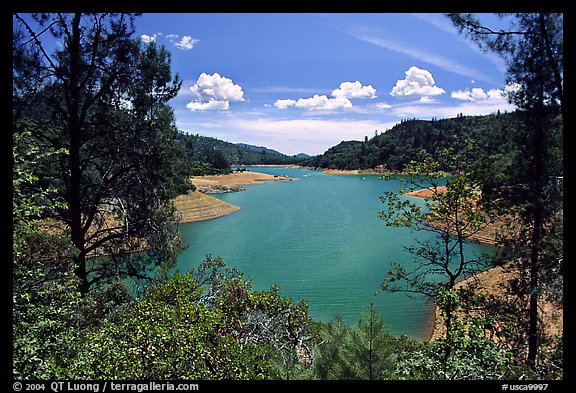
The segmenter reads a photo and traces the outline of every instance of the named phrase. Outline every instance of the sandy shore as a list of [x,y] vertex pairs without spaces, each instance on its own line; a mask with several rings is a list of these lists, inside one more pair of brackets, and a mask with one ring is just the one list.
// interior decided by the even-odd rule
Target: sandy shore
[[416,190],[409,192],[405,193],[405,195],[413,196],[418,197],[425,198],[429,198],[433,197],[438,194],[442,194],[442,193],[446,192],[446,186],[437,186],[435,193],[433,188],[432,187],[424,189]]
[[265,173],[244,171],[246,172],[234,172],[230,174],[223,175],[207,176],[196,177],[192,178],[192,183],[197,187],[216,185],[231,187],[245,185],[259,184],[266,181],[285,181],[296,180],[286,176],[277,176]]
[[267,181],[295,180],[285,176],[276,176],[268,174],[255,172],[236,172],[225,175],[194,177],[191,182],[197,187],[197,191],[191,192],[187,194],[178,196],[174,201],[175,207],[182,215],[181,219],[183,223],[194,222],[208,220],[228,215],[240,210],[240,207],[226,202],[208,195],[201,191],[220,190],[224,189],[231,190],[238,190],[238,187],[246,185],[260,184]]
[[[473,283],[477,283],[479,287],[479,292],[483,294],[502,294],[503,291],[501,287],[510,277],[510,273],[503,271],[502,267],[496,267],[486,271],[478,273],[473,276],[459,282],[455,286],[456,289],[464,287]],[[437,307],[435,307],[435,318],[432,326],[431,326],[429,339],[432,340],[443,338],[446,330],[443,324],[443,319]]]
[[[252,165],[247,165],[245,166],[254,167],[276,167],[295,168],[307,168],[300,165],[294,164],[250,164]],[[242,167],[242,165],[239,166]]]
[[360,171],[358,170],[345,170],[331,169],[327,169],[323,171],[323,174],[338,174],[340,175],[345,174],[347,175],[352,174],[354,175],[359,174]]
[[356,175],[360,174],[367,175],[383,175],[390,174],[390,172],[378,169],[356,170],[349,170],[329,169],[324,169],[323,174],[347,175]]

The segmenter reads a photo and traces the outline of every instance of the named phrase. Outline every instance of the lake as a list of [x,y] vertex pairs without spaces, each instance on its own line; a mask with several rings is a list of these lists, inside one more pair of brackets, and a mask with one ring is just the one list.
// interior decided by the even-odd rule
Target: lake
[[[411,298],[401,293],[376,293],[391,264],[395,262],[410,265],[414,258],[403,248],[432,235],[425,232],[414,232],[407,228],[388,228],[377,214],[386,207],[378,198],[386,191],[397,191],[401,183],[398,179],[382,180],[376,175],[326,175],[319,171],[281,167],[248,167],[249,170],[298,178],[294,181],[277,181],[247,186],[246,191],[216,195],[220,199],[239,206],[241,210],[231,215],[208,221],[182,225],[182,234],[188,247],[178,258],[178,270],[184,271],[197,266],[209,253],[213,257],[222,256],[227,265],[240,269],[253,283],[256,290],[268,289],[273,285],[279,285],[282,294],[295,300],[306,299],[311,315],[318,320],[328,323],[338,313],[348,325],[355,324],[373,303],[383,317],[390,333],[396,336],[404,335],[421,339],[426,339],[433,316],[433,307],[422,297]],[[490,246],[471,244],[466,247],[470,256],[490,252]]]

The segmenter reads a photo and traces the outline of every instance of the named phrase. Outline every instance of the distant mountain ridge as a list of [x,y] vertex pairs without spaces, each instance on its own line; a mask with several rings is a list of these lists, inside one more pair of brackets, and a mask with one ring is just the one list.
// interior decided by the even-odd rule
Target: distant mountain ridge
[[285,154],[272,149],[266,148],[268,147],[252,145],[244,143],[238,143],[235,145],[238,145],[247,149],[259,152],[260,154],[263,150],[264,151],[268,154],[279,155],[279,156],[300,158],[304,159],[313,157],[305,153],[299,153],[295,155],[291,156],[289,156]]
[[283,156],[288,156],[284,154],[275,150],[267,148],[268,147],[252,145],[244,143],[236,143],[236,145],[252,151],[256,151],[256,152],[260,153],[265,150],[266,154],[269,154]]

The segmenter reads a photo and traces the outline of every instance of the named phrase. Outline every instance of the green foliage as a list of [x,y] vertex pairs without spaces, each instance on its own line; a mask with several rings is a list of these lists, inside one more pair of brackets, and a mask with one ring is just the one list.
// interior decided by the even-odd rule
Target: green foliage
[[170,282],[160,287],[149,296],[136,301],[129,307],[118,311],[95,331],[89,333],[84,339],[84,348],[77,362],[78,377],[93,379],[222,379],[226,378],[249,379],[261,379],[265,374],[265,362],[266,348],[251,343],[240,347],[233,337],[222,333],[222,313],[208,310],[205,305],[198,303],[198,284],[190,277],[176,275]]
[[[459,340],[454,339],[450,344],[443,340],[421,343],[404,357],[402,362],[398,362],[397,379],[463,380],[504,379],[513,378],[507,360],[495,352],[493,342],[485,337],[472,338],[458,335]],[[450,357],[446,360],[443,355],[446,351],[447,344],[451,348]]]
[[[78,346],[78,309],[80,305],[80,296],[78,292],[72,263],[61,267],[50,266],[52,263],[61,262],[52,260],[45,264],[26,266],[15,261],[13,273],[13,311],[13,378],[30,380],[35,379],[69,379],[68,369]],[[42,255],[45,263],[47,255]],[[56,247],[62,244],[53,243]]]
[[253,291],[251,283],[244,280],[240,272],[226,266],[221,259],[208,257],[196,270],[185,274],[176,273],[167,281],[150,288],[146,295],[132,302],[116,308],[99,324],[90,329],[83,338],[81,350],[71,369],[76,378],[89,379],[261,379],[271,376],[273,359],[277,352],[293,352],[297,348],[306,346],[310,320],[305,303],[296,304],[280,295],[278,287],[267,291]]
[[279,351],[294,352],[298,350],[310,355],[312,320],[308,313],[308,305],[303,301],[296,303],[290,299],[282,297],[278,286],[273,286],[270,290],[262,291],[253,291],[251,282],[244,280],[241,272],[225,266],[221,258],[212,259],[209,255],[205,262],[193,273],[200,283],[207,285],[205,293],[202,298],[204,303],[221,311],[227,327],[227,334],[231,335],[239,342],[255,342],[270,346]]
[[347,358],[343,353],[343,349],[349,344],[349,337],[350,333],[344,324],[341,317],[336,316],[333,321],[329,323],[321,333],[320,337],[321,343],[316,352],[314,367],[319,379],[327,380],[328,379],[339,379],[346,373],[342,369],[347,366],[341,363]]
[[207,156],[207,160],[210,165],[217,170],[224,170],[229,169],[229,164],[226,158],[222,152],[222,151],[215,149],[213,149]]
[[495,313],[496,309],[492,309],[492,323],[486,317],[486,313],[481,316],[475,313],[481,306],[476,302],[472,302],[466,296],[475,295],[474,291],[444,287],[438,294],[436,298],[436,303],[443,317],[447,318],[448,312],[454,312],[462,309],[464,304],[474,307],[474,312],[466,308],[466,317],[462,319],[450,318],[450,323],[446,325],[447,333],[444,338],[422,343],[412,343],[409,350],[400,357],[398,363],[397,375],[398,379],[478,380],[488,379],[513,379],[519,376],[515,373],[522,372],[521,368],[516,367],[514,360],[506,350],[494,336],[495,325],[493,321],[502,317],[511,318],[508,314]]
[[13,199],[13,213],[13,223],[16,231],[25,231],[30,232],[38,219],[45,216],[50,211],[59,208],[65,208],[65,204],[56,200],[57,188],[48,186],[40,186],[40,177],[36,170],[43,160],[52,156],[67,155],[67,150],[63,148],[59,149],[42,149],[32,143],[32,135],[25,123],[22,132],[13,134]]
[[41,153],[39,149],[27,143],[28,132],[20,135],[14,134],[13,155],[13,261],[12,279],[13,377],[19,379],[68,379],[67,370],[77,348],[79,295],[72,260],[74,249],[66,239],[58,235],[44,233],[38,226],[38,219],[57,206],[50,202],[55,190],[36,187],[39,179],[32,171],[37,160],[52,154],[65,154],[65,151]]

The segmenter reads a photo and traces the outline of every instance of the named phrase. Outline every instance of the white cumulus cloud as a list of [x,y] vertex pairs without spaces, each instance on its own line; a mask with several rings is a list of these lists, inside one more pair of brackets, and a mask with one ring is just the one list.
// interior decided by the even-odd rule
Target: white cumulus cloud
[[[488,94],[481,88],[474,88],[471,90],[466,90],[464,91],[460,90],[451,92],[451,97],[457,99],[461,100],[465,100],[474,102],[486,100],[488,98]],[[495,92],[495,89],[490,90],[492,96]]]
[[364,86],[358,81],[353,82],[342,82],[339,88],[333,90],[330,98],[324,94],[320,95],[316,94],[308,98],[300,98],[296,100],[292,99],[280,99],[275,102],[274,106],[279,109],[286,109],[292,106],[305,109],[314,110],[335,110],[352,108],[352,103],[349,99],[358,99],[376,98],[376,89],[370,85]]
[[315,95],[310,98],[300,98],[294,105],[299,108],[304,108],[313,110],[318,109],[327,110],[347,108],[351,108],[352,104],[349,99],[341,97],[333,98],[329,98],[325,95]]
[[422,96],[433,96],[445,93],[445,90],[437,86],[431,73],[427,70],[412,66],[409,70],[405,72],[406,79],[398,80],[389,95],[400,97],[417,95]]
[[517,109],[515,105],[509,102],[510,95],[518,92],[519,86],[516,84],[509,84],[503,89],[491,89],[487,91],[481,88],[475,88],[463,90],[451,91],[451,97],[459,101],[458,105],[450,104],[422,105],[431,97],[422,97],[417,104],[413,102],[407,105],[398,106],[392,109],[393,114],[403,117],[417,117],[421,118],[432,117],[453,117],[459,114],[470,115],[485,115],[499,111],[503,111],[508,112]]
[[370,98],[376,98],[376,89],[370,85],[364,86],[358,81],[354,82],[345,82],[341,83],[338,89],[333,90],[332,96],[336,98],[349,98],[347,99],[359,98],[363,99]]
[[213,109],[228,110],[230,102],[235,102],[244,101],[242,88],[240,85],[234,84],[232,80],[226,77],[222,77],[217,73],[210,75],[202,73],[195,84],[190,87],[191,92],[196,96],[196,100],[187,104],[187,108],[191,110],[213,110]]
[[508,84],[504,90],[500,89],[491,89],[486,92],[481,88],[473,88],[470,90],[459,90],[451,92],[451,97],[463,101],[469,101],[474,103],[483,104],[507,103],[510,94],[513,94],[518,91],[518,86],[515,84]]

